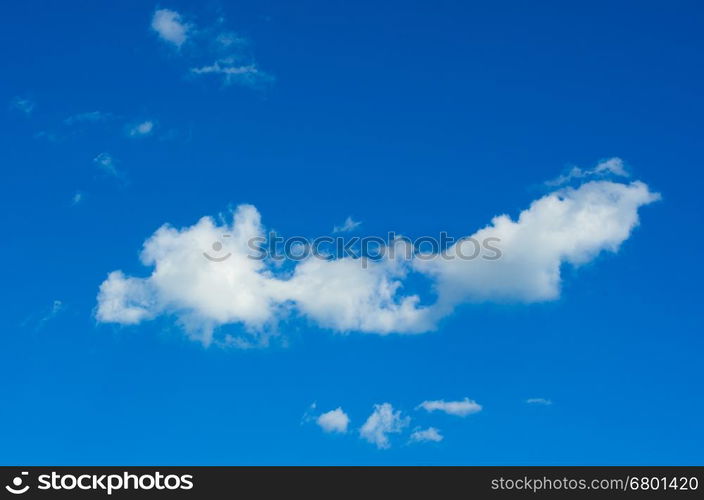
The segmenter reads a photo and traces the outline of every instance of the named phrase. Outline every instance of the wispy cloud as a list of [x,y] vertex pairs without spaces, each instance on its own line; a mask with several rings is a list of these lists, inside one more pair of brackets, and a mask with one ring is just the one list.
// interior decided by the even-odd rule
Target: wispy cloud
[[108,153],[104,152],[97,155],[93,160],[93,161],[100,169],[109,174],[115,176],[119,175],[117,168],[117,162],[113,156]]
[[440,411],[452,415],[463,417],[478,412],[482,410],[482,406],[466,397],[462,400],[458,401],[433,400],[423,401],[417,408],[422,408],[429,412]]
[[233,58],[225,58],[217,60],[212,64],[200,67],[194,67],[190,69],[191,73],[198,75],[211,74],[218,74],[223,76],[226,85],[234,82],[255,84],[261,75],[259,69],[252,64],[244,65],[238,65]]
[[575,166],[566,173],[546,182],[545,184],[552,187],[561,186],[569,183],[575,180],[583,180],[589,177],[605,177],[609,175],[620,177],[628,177],[629,175],[625,167],[623,160],[617,157],[613,157],[608,159],[600,161],[593,167],[589,169],[585,169]]
[[361,428],[359,432],[361,438],[375,445],[380,449],[388,449],[390,446],[389,434],[395,433],[399,433],[410,424],[410,417],[403,417],[400,411],[394,411],[393,406],[389,403],[374,405],[374,409]]
[[30,115],[34,110],[36,106],[35,102],[27,98],[17,96],[12,99],[10,103],[10,109],[18,110],[26,115]]
[[222,17],[210,26],[198,27],[194,23],[184,21],[184,16],[176,11],[167,9],[157,9],[152,16],[151,29],[155,31],[163,41],[177,48],[180,56],[186,61],[191,75],[198,76],[219,76],[224,84],[237,84],[249,86],[255,86],[272,81],[272,77],[260,69],[250,50],[246,38],[224,27],[226,21]]
[[31,327],[36,331],[38,331],[45,327],[45,325],[65,310],[65,305],[61,300],[55,299],[49,307],[38,313],[33,314],[20,324],[23,327]]
[[69,116],[60,123],[61,127],[58,127],[54,130],[42,130],[34,134],[34,138],[45,140],[54,143],[59,143],[69,139],[77,137],[82,134],[88,126],[110,122],[116,118],[112,113],[100,111],[87,112],[77,113]]
[[40,140],[45,140],[51,143],[59,143],[63,141],[65,137],[50,131],[40,131],[34,134],[34,138]]
[[72,205],[77,205],[83,201],[84,196],[82,192],[78,191],[73,195],[72,200]]
[[84,123],[95,123],[104,122],[112,118],[112,114],[104,112],[98,111],[93,111],[91,112],[87,112],[75,114],[68,117],[64,120],[64,123],[69,126],[72,125]]
[[60,300],[54,300],[51,306],[49,311],[42,319],[42,321],[46,321],[56,316],[59,312],[63,310],[64,306],[63,302]]
[[431,427],[423,430],[415,430],[410,436],[410,442],[420,443],[421,442],[438,442],[443,441],[444,437],[437,428]]
[[356,221],[350,216],[348,216],[342,225],[338,226],[334,226],[333,233],[348,232],[352,231],[358,227],[362,224],[360,221]]
[[530,398],[525,401],[527,404],[536,405],[544,405],[548,406],[553,404],[551,400],[550,399],[540,398]]

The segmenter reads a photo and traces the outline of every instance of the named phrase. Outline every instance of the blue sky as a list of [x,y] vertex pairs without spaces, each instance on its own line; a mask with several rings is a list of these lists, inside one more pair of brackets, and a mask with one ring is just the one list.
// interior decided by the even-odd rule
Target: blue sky
[[[3,432],[0,462],[9,464],[701,464],[703,457],[701,242],[702,178],[701,117],[704,111],[701,25],[704,11],[696,2],[591,2],[577,7],[558,2],[285,2],[53,3],[29,1],[5,6],[0,33],[4,69],[0,92],[5,102],[0,133],[3,309],[0,339],[0,416]],[[411,273],[399,294],[419,294],[424,303],[443,296],[459,297],[421,333],[412,334],[398,314],[384,332],[375,315],[352,311],[352,329],[333,313],[348,293],[312,295],[316,287],[285,290],[276,307],[293,304],[290,314],[271,313],[261,325],[227,308],[238,299],[222,296],[229,319],[216,325],[214,336],[274,337],[269,345],[246,349],[201,341],[212,321],[194,295],[168,299],[139,257],[142,246],[165,222],[182,231],[207,215],[226,228],[237,205],[252,204],[266,226],[286,235],[325,236],[349,217],[362,223],[348,234],[471,235],[502,213],[515,219],[537,199],[555,200],[548,182],[576,167],[583,169],[565,200],[596,219],[586,256],[561,244],[545,261],[561,270],[551,297],[536,292],[532,276],[546,249],[543,228],[554,228],[554,217],[526,232],[538,240],[505,247],[519,262],[503,274],[476,279],[455,270]],[[125,301],[112,316],[102,314],[98,290],[116,269],[148,291],[148,318],[126,325]],[[359,432],[377,405],[393,405],[388,448]],[[465,415],[419,408],[422,401],[466,401],[482,407]],[[316,418],[339,406],[349,418],[344,432],[324,432]],[[661,200],[618,202],[611,188],[632,194],[635,181]],[[630,177],[596,175],[594,168],[609,158],[620,158]],[[203,278],[165,249],[158,263],[176,262],[187,280]],[[585,226],[568,217],[562,219],[564,238],[583,236]],[[412,442],[412,432],[432,428],[442,433],[442,441]],[[593,180],[599,203],[582,202],[582,184]],[[152,26],[156,11],[171,12],[156,31]],[[513,287],[526,272],[521,301]],[[624,235],[600,235],[612,226]]]

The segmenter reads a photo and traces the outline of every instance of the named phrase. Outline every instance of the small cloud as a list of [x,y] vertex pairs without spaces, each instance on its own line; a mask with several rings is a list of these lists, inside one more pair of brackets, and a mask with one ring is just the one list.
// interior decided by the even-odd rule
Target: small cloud
[[349,215],[341,226],[334,226],[333,233],[345,232],[349,232],[355,229],[362,224],[361,221],[356,221],[352,219]]
[[550,399],[540,398],[530,398],[525,401],[527,403],[525,404],[538,405],[544,405],[548,406],[553,404],[551,400]]
[[79,191],[75,193],[72,198],[72,205],[77,205],[83,201],[84,196],[82,192]]
[[390,403],[374,404],[374,410],[359,431],[361,438],[375,445],[380,449],[388,449],[390,445],[388,434],[393,433],[399,433],[410,424],[410,417],[402,417],[400,411],[395,411]]
[[63,141],[65,137],[49,131],[40,131],[34,134],[34,138],[38,140],[45,140],[52,143],[59,143]]
[[153,131],[155,125],[153,121],[149,120],[136,124],[129,128],[128,133],[129,137],[144,137],[150,135]]
[[103,152],[96,156],[92,161],[100,168],[111,175],[118,176],[118,172],[116,166],[116,161],[110,154]]
[[10,103],[10,109],[18,110],[26,115],[30,115],[33,111],[37,105],[33,101],[27,98],[23,98],[18,96],[12,99]]
[[410,442],[416,443],[423,442],[441,442],[444,438],[439,430],[433,427],[430,427],[424,430],[417,430],[412,433],[410,437]]
[[422,408],[429,412],[441,411],[451,415],[459,416],[463,417],[478,412],[482,410],[482,406],[470,399],[465,397],[464,400],[458,401],[431,400],[422,402],[417,408]]
[[320,415],[316,420],[316,423],[326,432],[331,433],[335,432],[340,433],[346,433],[350,420],[349,416],[343,411],[341,407],[338,407],[337,409],[329,411]]
[[275,336],[275,333],[262,332],[258,332],[252,335],[250,339],[239,336],[235,336],[230,334],[226,334],[220,339],[215,339],[213,344],[223,348],[232,348],[244,350],[258,349],[268,347],[270,344],[271,338]]
[[50,306],[41,313],[41,317],[35,314],[26,319],[22,324],[22,326],[29,326],[33,325],[35,331],[39,331],[41,329],[50,321],[63,311],[66,308],[61,300],[54,300]]
[[64,120],[64,123],[69,126],[77,124],[86,123],[97,123],[106,121],[112,118],[112,114],[98,111],[89,112],[81,113],[70,116]]
[[182,17],[178,12],[167,9],[159,9],[154,12],[152,19],[151,27],[158,35],[161,39],[179,48],[186,42],[191,26],[183,21]]
[[237,83],[250,84],[256,83],[260,73],[257,67],[252,64],[246,65],[238,65],[233,58],[220,59],[209,65],[198,67],[190,68],[191,73],[198,75],[209,74],[218,74],[224,76],[225,84]]
[[63,302],[60,300],[54,300],[47,314],[39,321],[43,323],[53,318],[63,310],[64,308]]
[[619,176],[624,177],[628,177],[629,175],[625,168],[623,160],[617,157],[615,157],[599,162],[594,169],[594,173],[610,173]]
[[317,407],[317,402],[313,402],[304,413],[301,420],[301,424],[306,424],[312,421],[316,420],[317,417],[314,414],[315,411]]
[[233,32],[224,32],[217,35],[215,39],[216,43],[224,48],[228,48],[232,47],[236,45],[246,45],[246,39]]
[[623,160],[617,157],[613,157],[608,159],[600,161],[596,166],[590,169],[585,169],[575,166],[570,169],[566,174],[561,175],[556,178],[546,182],[545,184],[552,187],[565,185],[576,179],[583,179],[587,177],[602,177],[610,175],[621,177],[628,177],[629,175],[625,168]]
[[185,130],[171,129],[163,131],[158,136],[158,140],[163,142],[174,141],[179,141],[185,143],[190,142],[192,138],[192,130],[189,128]]

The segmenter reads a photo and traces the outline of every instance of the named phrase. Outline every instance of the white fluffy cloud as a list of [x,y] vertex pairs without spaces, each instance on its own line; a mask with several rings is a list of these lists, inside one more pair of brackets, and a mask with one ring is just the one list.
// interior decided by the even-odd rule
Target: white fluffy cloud
[[167,9],[159,9],[154,12],[151,23],[151,27],[158,35],[162,40],[175,46],[180,47],[187,41],[190,25],[186,23],[178,12]]
[[410,436],[410,442],[441,442],[444,438],[439,430],[433,427],[428,428],[423,430],[417,430],[413,432]]
[[429,412],[441,411],[451,415],[459,416],[463,417],[478,412],[482,410],[482,406],[469,398],[464,398],[464,400],[456,401],[430,400],[422,402],[419,406]]
[[390,447],[390,442],[388,434],[395,433],[399,433],[410,424],[410,417],[403,417],[400,411],[395,411],[390,403],[384,403],[382,404],[374,405],[374,409],[364,424],[360,429],[360,437],[375,445],[380,449],[386,449]]
[[[643,182],[619,183],[601,180],[588,182],[577,188],[560,189],[536,200],[514,220],[505,214],[495,217],[490,224],[471,236],[480,242],[495,237],[502,256],[496,260],[476,259],[395,259],[388,257],[361,265],[360,260],[349,257],[334,260],[306,259],[284,272],[268,260],[252,260],[248,240],[266,235],[259,213],[251,204],[238,207],[231,224],[219,225],[206,216],[192,226],[179,229],[164,225],[145,242],[141,255],[142,264],[153,268],[151,275],[143,278],[128,277],[119,271],[112,272],[101,286],[98,297],[97,320],[105,322],[135,324],[162,314],[173,315],[190,335],[208,344],[221,326],[236,323],[244,326],[245,331],[258,336],[273,330],[273,326],[291,316],[303,316],[323,327],[339,331],[355,331],[375,333],[417,333],[432,330],[440,319],[450,314],[460,304],[490,301],[527,303],[554,300],[560,296],[561,267],[566,264],[577,266],[590,261],[602,252],[616,252],[638,223],[638,208],[659,199]],[[404,282],[412,272],[429,277],[437,298],[433,304],[422,304],[417,295],[403,293]],[[108,155],[100,155],[95,162],[107,171],[114,170],[114,160]],[[452,257],[472,252],[458,242],[446,252]]]
[[[469,302],[518,302],[527,303],[553,300],[559,298],[561,281],[561,267],[565,264],[576,266],[589,262],[602,252],[616,252],[639,221],[637,209],[658,199],[659,195],[652,193],[642,181],[626,184],[607,181],[592,181],[575,188],[565,188],[549,194],[535,201],[514,220],[506,215],[495,217],[490,225],[476,232],[472,237],[479,242],[497,237],[502,256],[496,260],[475,259],[471,261],[460,259],[415,260],[414,265],[417,270],[434,278],[438,297],[433,313],[440,317],[449,314],[457,304]],[[457,243],[448,251],[451,256],[464,255],[472,251],[462,247],[465,243]]]
[[[252,205],[242,205],[236,210],[232,226],[217,226],[212,219],[205,217],[193,226],[179,230],[168,226],[161,227],[145,244],[141,256],[142,263],[155,269],[149,278],[126,277],[121,271],[112,272],[99,289],[97,316],[98,321],[134,324],[162,313],[174,313],[189,334],[207,344],[212,342],[213,328],[230,323],[242,323],[249,332],[259,332],[287,315],[292,306],[319,324],[336,330],[347,331],[353,330],[384,333],[395,331],[423,331],[432,326],[423,319],[425,309],[418,307],[416,296],[397,298],[396,293],[405,269],[391,261],[371,263],[366,270],[354,259],[327,261],[312,259],[300,263],[290,276],[277,277],[265,262],[251,258],[247,244],[251,238],[264,236],[259,213]],[[210,259],[224,259],[219,263]]]
[[339,407],[337,409],[329,411],[320,415],[316,420],[316,423],[326,432],[346,433],[350,420],[349,416]]

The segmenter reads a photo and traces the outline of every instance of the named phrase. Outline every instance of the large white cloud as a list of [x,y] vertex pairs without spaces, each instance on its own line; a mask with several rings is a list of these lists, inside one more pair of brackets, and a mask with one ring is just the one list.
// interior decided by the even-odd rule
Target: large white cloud
[[[205,217],[193,226],[179,230],[168,226],[161,227],[145,244],[141,256],[142,263],[155,269],[149,278],[131,278],[118,271],[112,272],[101,286],[98,298],[97,320],[107,322],[134,324],[162,313],[174,313],[189,333],[207,343],[212,341],[213,328],[230,323],[241,323],[251,332],[260,332],[286,316],[293,307],[319,324],[336,330],[387,333],[395,331],[423,331],[433,327],[426,319],[426,309],[418,306],[418,296],[399,297],[397,292],[407,267],[393,260],[369,263],[365,270],[356,259],[349,258],[331,261],[312,259],[299,263],[292,275],[278,277],[265,261],[252,259],[248,243],[253,237],[264,237],[258,211],[252,205],[242,205],[236,210],[232,226],[217,226],[212,219]],[[204,253],[216,259],[228,257],[220,263],[204,258]],[[221,241],[225,243],[218,251],[212,250],[212,245]]]
[[[457,305],[468,302],[496,301],[529,303],[557,299],[560,293],[561,268],[565,263],[577,266],[593,259],[602,251],[615,252],[639,222],[638,208],[659,198],[644,183],[636,181],[628,184],[601,180],[586,183],[577,188],[560,189],[536,200],[514,220],[506,215],[495,216],[491,224],[471,235],[477,241],[491,241],[501,252],[500,258],[467,260],[456,257],[473,253],[472,246],[466,242],[453,245],[446,254],[453,258],[411,259],[385,257],[362,266],[360,260],[348,257],[332,260],[309,258],[284,271],[269,261],[252,259],[248,241],[265,234],[257,208],[242,204],[235,212],[232,224],[218,225],[209,217],[202,218],[194,226],[178,229],[166,225],[159,229],[145,242],[141,257],[142,263],[153,268],[151,275],[144,278],[128,277],[118,270],[109,274],[98,295],[97,320],[104,322],[135,324],[162,314],[173,315],[189,334],[208,344],[221,326],[234,323],[243,325],[248,332],[260,335],[273,331],[276,324],[292,316],[302,316],[323,327],[338,331],[355,331],[375,333],[417,333],[432,330],[440,319],[450,314]],[[418,273],[430,278],[437,298],[433,304],[422,304],[418,296],[404,293],[404,283],[410,273]],[[204,257],[204,253],[216,259],[228,257],[220,263]]]

